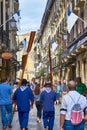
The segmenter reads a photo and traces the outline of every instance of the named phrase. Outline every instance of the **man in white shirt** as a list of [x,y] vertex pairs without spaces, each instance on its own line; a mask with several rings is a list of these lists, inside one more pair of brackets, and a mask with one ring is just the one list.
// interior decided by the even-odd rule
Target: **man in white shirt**
[[[63,96],[61,104],[61,107],[60,112],[61,110],[60,115],[60,130],[84,130],[84,117],[85,119],[87,117],[87,113],[86,111],[87,107],[87,103],[86,98],[82,95],[79,94],[76,90],[76,86],[75,82],[71,80],[67,86],[68,92],[67,94]],[[77,125],[73,125],[70,120],[71,118],[71,110],[74,104],[73,99],[76,103],[78,101],[81,106],[82,110],[83,110],[82,113],[82,117],[83,119],[81,123]],[[84,109],[85,111],[85,117],[84,116]],[[78,100],[79,98],[79,102]],[[71,97],[73,98],[70,98]]]

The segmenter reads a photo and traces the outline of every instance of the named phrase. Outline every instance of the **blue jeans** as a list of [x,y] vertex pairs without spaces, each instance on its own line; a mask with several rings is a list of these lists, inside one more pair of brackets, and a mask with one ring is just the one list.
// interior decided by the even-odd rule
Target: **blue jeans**
[[19,121],[21,130],[23,128],[27,128],[28,122],[29,112],[24,111],[26,112],[24,112],[18,111]]
[[64,130],[84,130],[84,122],[83,120],[80,124],[76,125],[73,125],[71,122],[71,121],[66,120],[64,123]]
[[8,105],[2,105],[1,108],[1,112],[2,122],[3,128],[6,128],[8,123],[11,124],[12,122],[12,104]]
[[48,125],[48,130],[53,130],[54,122],[55,112],[53,111],[48,111],[50,112],[43,111],[43,121],[44,127],[45,129]]

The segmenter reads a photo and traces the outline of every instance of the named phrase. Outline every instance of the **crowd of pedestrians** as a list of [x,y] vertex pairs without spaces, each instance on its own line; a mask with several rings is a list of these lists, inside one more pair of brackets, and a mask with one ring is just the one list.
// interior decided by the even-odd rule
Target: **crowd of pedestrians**
[[[60,81],[54,81],[53,87],[52,87],[50,82],[48,81],[44,83],[43,87],[39,86],[41,85],[35,81],[35,78],[32,78],[31,82],[29,82],[25,79],[23,79],[20,86],[17,85],[19,84],[14,84],[14,86],[11,86],[8,79],[7,78],[3,79],[2,83],[0,85],[0,106],[1,114],[2,126],[2,130],[6,130],[8,128],[12,129],[12,121],[13,115],[17,109],[18,113],[18,117],[20,126],[20,130],[28,130],[28,123],[30,110],[33,109],[33,104],[35,104],[36,108],[37,120],[36,118],[37,123],[41,123],[41,120],[43,120],[43,126],[45,130],[53,130],[55,118],[55,103],[56,105],[60,104],[62,105],[59,105],[60,109],[60,130],[84,130],[84,124],[87,119],[87,89],[85,84],[81,82],[81,77],[77,77],[76,80],[77,81],[69,80],[67,84],[66,85],[66,80]],[[72,110],[73,106],[76,106],[75,111],[76,111],[78,107],[77,106],[81,107],[81,111],[79,111],[79,118],[77,119],[81,119],[81,121],[77,120],[75,113],[73,118]],[[74,122],[78,122],[78,124],[72,123],[72,119]]]

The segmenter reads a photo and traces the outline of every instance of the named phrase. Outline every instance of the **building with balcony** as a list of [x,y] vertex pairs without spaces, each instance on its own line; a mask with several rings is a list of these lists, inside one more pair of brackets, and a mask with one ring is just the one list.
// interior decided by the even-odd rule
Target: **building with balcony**
[[[17,76],[15,77],[17,77],[17,81],[21,80],[20,81],[23,79],[22,78],[28,79],[26,80],[31,81],[32,78],[35,77],[35,73],[33,72],[35,72],[34,67],[34,46],[33,42],[35,34],[35,32],[30,32],[20,35],[17,36],[17,42],[19,47],[19,51],[17,53],[17,60],[19,63],[20,64],[18,68]],[[26,44],[25,42],[26,48],[26,49],[25,51],[24,46],[22,47],[20,46],[24,39],[26,39]]]
[[[48,0],[47,3],[46,7],[42,20],[40,28],[40,34],[37,41],[38,42],[41,49],[41,63],[45,58],[44,62],[47,66],[48,69],[49,70],[50,66],[49,53],[49,49],[51,49],[52,48],[51,44],[53,39],[56,41],[57,45],[57,46],[54,53],[51,52],[51,56],[52,72],[53,81],[56,80],[61,80],[66,79],[67,82],[70,79],[74,79],[78,76],[81,76],[83,82],[87,84],[87,57],[86,59],[87,51],[87,39],[86,35],[87,31],[87,9],[86,11],[87,4],[87,0],[73,0],[75,1],[67,0]],[[67,13],[69,9],[79,17],[75,24],[70,32],[70,34],[67,30],[67,23],[68,19]],[[48,72],[47,70],[46,76],[50,75],[49,71]],[[50,48],[49,47],[50,44]]]
[[[17,61],[17,55],[16,57],[17,47],[16,39],[17,31],[17,26],[14,27],[13,28],[11,23],[12,19],[10,20],[11,17],[18,11],[19,7],[19,1],[17,0],[0,0],[0,80],[5,77],[9,77],[12,81],[15,81],[16,77],[17,66],[19,63]],[[11,58],[8,57],[11,56]],[[3,54],[4,56],[1,55]]]
[[81,77],[83,82],[87,84],[87,57],[86,59],[87,51],[87,36],[86,38],[87,32],[87,12],[86,8],[87,4],[87,0],[74,0],[76,1],[71,1],[73,2],[69,4],[68,8],[74,12],[79,18],[78,19],[74,25],[72,29],[68,35],[67,40],[67,48],[64,53],[65,56],[63,58],[65,57],[66,61],[67,67],[64,68],[68,68],[68,80],[69,78],[74,79],[78,76],[80,76]]

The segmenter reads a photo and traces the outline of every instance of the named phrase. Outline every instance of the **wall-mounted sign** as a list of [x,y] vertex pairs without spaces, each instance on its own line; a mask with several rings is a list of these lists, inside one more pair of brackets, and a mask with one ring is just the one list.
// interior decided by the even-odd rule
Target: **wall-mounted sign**
[[1,54],[3,55],[1,55],[3,59],[6,59],[7,60],[12,58],[13,56],[13,54],[11,52],[7,51],[3,53]]

